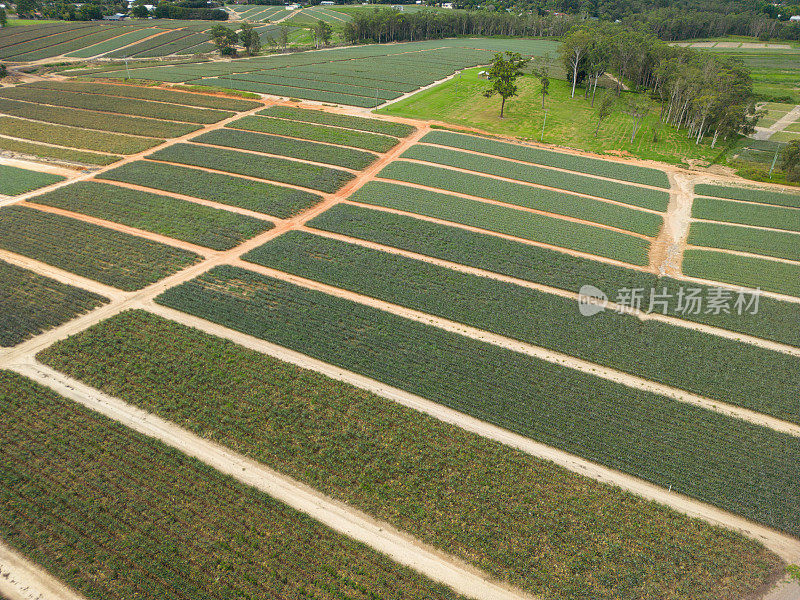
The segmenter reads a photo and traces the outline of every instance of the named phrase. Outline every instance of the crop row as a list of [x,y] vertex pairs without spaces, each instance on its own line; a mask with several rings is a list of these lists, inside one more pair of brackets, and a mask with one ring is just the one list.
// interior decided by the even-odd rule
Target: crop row
[[786,231],[784,232],[766,230],[720,223],[694,222],[690,227],[687,243],[691,245],[740,251],[760,255],[800,261],[800,233]]
[[77,38],[55,44],[48,38],[41,39],[42,48],[20,54],[16,54],[9,60],[18,61],[33,61],[63,55],[110,39],[131,29],[127,26],[109,25],[104,25],[80,31],[85,34]]
[[[324,68],[319,65],[311,65],[304,67],[295,67],[290,69],[291,77],[316,81],[323,81],[341,84],[351,84],[354,80],[353,75],[339,72],[334,73],[330,69]],[[377,88],[402,93],[406,93],[418,89],[415,85],[408,83],[395,82],[384,79],[376,79],[361,76],[358,80],[360,86],[373,89]],[[277,70],[259,71],[256,73],[263,73],[280,74],[282,70],[276,69]]]
[[33,198],[30,202],[56,207],[141,229],[218,250],[229,249],[254,236],[271,228],[272,224],[266,221],[170,197],[98,182],[79,182]]
[[747,188],[734,187],[708,184],[696,184],[694,190],[696,195],[700,196],[702,195],[767,204],[791,207],[800,208],[800,194],[776,192],[765,189]]
[[264,116],[323,125],[327,125],[375,133],[401,138],[408,136],[416,130],[410,125],[377,119],[357,117],[324,112],[315,110],[301,109],[287,106],[273,105],[262,110],[258,113]]
[[22,86],[0,90],[0,97],[11,99],[63,107],[110,112],[136,116],[203,124],[212,123],[234,115],[230,112],[174,105],[131,98],[123,101],[116,97],[59,90],[52,90]]
[[614,259],[636,265],[647,265],[650,244],[647,240],[611,230],[602,229],[589,224],[579,223],[499,205],[383,182],[370,182],[355,193],[350,200],[409,212],[547,244]]
[[5,249],[126,291],[139,289],[198,261],[200,257],[190,252],[78,220],[21,206],[8,206],[0,210],[0,247]]
[[88,58],[104,54],[151,36],[158,33],[158,29],[140,28],[117,36],[112,38],[92,45],[86,46],[72,52],[66,53],[66,56],[80,58]]
[[0,314],[0,346],[7,347],[13,346],[48,329],[55,327],[77,316],[108,302],[104,297],[57,281],[37,274],[31,271],[0,261],[0,306],[4,307]]
[[[86,383],[245,454],[414,535],[540,597],[565,598],[587,595],[596,600],[641,600],[643,587],[656,597],[690,600],[739,600],[741,594],[764,579],[774,562],[756,543],[561,468],[351,386],[142,311],[120,314],[44,351],[38,359]],[[684,569],[672,568],[679,551]],[[599,553],[605,557],[601,565],[594,559]],[[608,545],[622,549],[608,554]],[[674,588],[692,591],[675,594]]]
[[96,29],[87,23],[82,27],[75,27],[42,36],[38,35],[38,32],[34,32],[35,37],[27,40],[19,39],[10,44],[0,48],[0,58],[17,60],[16,57],[55,46],[73,40],[84,37]]
[[121,58],[140,55],[145,56],[143,53],[149,53],[149,56],[158,56],[158,53],[154,54],[148,52],[167,44],[189,36],[193,33],[183,29],[169,30],[157,36],[143,41],[131,46],[108,53],[106,56],[110,58]]
[[0,165],[0,195],[13,196],[21,194],[49,185],[65,180],[63,176],[5,165]]
[[785,492],[796,487],[796,466],[800,456],[800,439],[727,416],[615,383],[362,305],[225,265],[159,295],[157,302],[269,341],[404,390],[547,444],[683,493],[795,535],[800,534],[797,512],[800,508],[800,495]]
[[287,218],[299,213],[322,200],[320,196],[308,192],[219,173],[214,173],[182,166],[145,161],[135,161],[102,173],[98,177],[103,179],[125,182],[154,189],[176,193],[251,210],[280,218]]
[[335,103],[370,108],[378,105],[374,97],[367,97],[336,93],[285,86],[235,80],[224,77],[187,80],[181,76],[176,79],[162,79],[160,74],[155,74],[155,79],[166,81],[185,81],[190,84],[214,86],[222,88],[246,91],[262,94],[311,100],[330,103]]
[[254,73],[232,75],[232,80],[237,81],[247,81],[259,83],[285,86],[336,93],[348,94],[385,100],[393,99],[399,96],[400,92],[365,86],[360,80],[358,84],[354,83],[344,84],[315,79],[291,77],[291,70],[288,75],[284,70],[277,70]]
[[[409,251],[577,293],[583,285],[590,284],[602,290],[613,300],[619,290],[637,288],[649,296],[650,290],[667,291],[670,298],[677,298],[681,288],[686,288],[686,283],[669,278],[659,278],[653,274],[574,256],[557,251],[451,226],[425,221],[414,217],[345,204],[330,208],[307,224],[311,227],[379,243]],[[670,304],[668,313],[678,317],[800,347],[800,329],[787,327],[787,323],[800,322],[800,305],[761,296],[757,313],[742,318],[735,310],[731,313],[680,312],[676,303]],[[703,297],[712,291],[704,285],[692,284]]]
[[197,130],[201,126],[187,123],[179,123],[119,114],[115,115],[87,110],[76,110],[69,108],[39,105],[33,102],[23,102],[0,98],[0,112],[13,116],[88,129],[132,134],[160,138],[178,137]]
[[0,39],[0,49],[6,48],[20,44],[47,36],[53,36],[64,32],[91,27],[93,24],[86,22],[62,22],[55,23],[38,24],[10,29],[6,29]]
[[800,231],[800,210],[792,208],[768,205],[757,205],[712,198],[695,198],[692,207],[692,217],[727,222],[795,231]]
[[43,81],[29,84],[28,87],[51,89],[86,93],[163,102],[180,105],[223,110],[228,111],[246,111],[257,107],[260,103],[247,100],[168,90],[159,88],[74,81],[67,82],[61,81]]
[[319,166],[292,160],[243,153],[238,151],[220,148],[212,148],[188,144],[176,144],[157,151],[147,158],[207,168],[283,183],[292,184],[315,190],[331,193],[336,191],[354,178],[354,174],[328,167]]
[[324,79],[333,78],[349,80],[351,81],[355,78],[376,87],[407,93],[420,87],[418,83],[410,80],[402,74],[391,71],[377,71],[365,69],[363,65],[359,67],[349,61],[337,63],[321,63],[298,66],[287,69],[290,73],[296,73],[298,77],[320,77]]
[[34,156],[59,159],[59,160],[91,165],[108,165],[121,159],[121,156],[99,154],[71,149],[55,147],[36,143],[6,138],[0,135],[0,149]]
[[[22,376],[6,371],[0,373],[0,403],[8,421],[0,433],[0,447],[5,458],[0,469],[0,530],[3,540],[38,562],[87,598],[155,600],[185,598],[346,598],[427,599],[452,599],[458,596],[367,547],[336,532],[268,496],[162,444],[83,407]],[[762,560],[769,565],[771,557],[762,553]]]
[[684,253],[682,271],[685,275],[770,291],[788,295],[800,297],[800,265],[755,257],[735,255],[712,250],[700,249],[687,249]]
[[122,154],[134,154],[156,146],[165,140],[160,139],[139,137],[130,137],[125,135],[84,130],[86,129],[22,120],[17,118],[0,116],[0,135],[3,135],[75,148]]
[[179,53],[190,48],[193,48],[201,44],[209,43],[210,34],[198,32],[196,33],[191,33],[169,42],[158,46],[149,50],[138,52],[135,58],[143,58],[165,56]]
[[666,173],[660,170],[611,161],[550,151],[539,148],[518,145],[476,136],[438,130],[429,132],[422,138],[421,142],[442,145],[468,150],[554,167],[636,183],[665,188],[669,188],[670,184]]
[[602,180],[578,174],[552,170],[532,165],[519,163],[452,150],[421,145],[414,145],[402,154],[402,158],[415,159],[464,169],[552,187],[612,200],[631,205],[658,211],[665,211],[669,201],[669,192],[644,188],[628,184]]
[[319,143],[271,135],[266,135],[248,131],[225,129],[216,129],[192,139],[193,142],[203,143],[279,155],[317,162],[358,170],[363,169],[376,160],[377,156],[371,153],[354,149],[337,147]]
[[[800,423],[800,358],[767,350],[743,343],[652,320],[643,322],[635,316],[608,311],[587,318],[578,311],[574,300],[486,278],[460,272],[408,258],[302,232],[290,232],[248,253],[245,260],[485,330],[701,395]],[[782,382],[777,390],[773,378],[763,378],[763,373],[770,373]],[[724,371],[715,367],[726,364]]]
[[653,237],[657,236],[664,220],[660,215],[602,201],[548,189],[543,189],[469,173],[461,173],[431,165],[396,161],[387,166],[379,173],[380,177],[414,183],[502,202],[609,226]]
[[279,135],[348,146],[378,152],[386,152],[400,141],[394,137],[375,133],[345,129],[323,125],[263,116],[252,115],[244,117],[233,122],[228,126],[236,128]]

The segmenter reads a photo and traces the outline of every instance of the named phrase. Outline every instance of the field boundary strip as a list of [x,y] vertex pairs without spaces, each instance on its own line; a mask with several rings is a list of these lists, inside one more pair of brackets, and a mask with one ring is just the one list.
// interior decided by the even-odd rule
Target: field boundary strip
[[[778,233],[793,232],[793,230],[782,229],[768,226],[756,225],[726,221],[722,221],[714,219],[692,217],[690,222],[706,223],[710,223],[743,228],[748,229],[753,229]],[[799,231],[794,233],[800,233]]]
[[[575,292],[539,283],[525,280],[480,268],[462,264],[374,242],[304,225],[295,230],[368,248],[417,260],[456,271],[507,283],[572,300],[578,302],[580,295]],[[632,314],[643,321],[650,320],[658,321],[736,341],[740,341],[769,350],[800,357],[800,348],[728,329],[655,312],[649,313],[639,310],[633,310]],[[618,310],[621,306],[609,300],[605,307],[610,310]]]
[[[712,246],[704,246],[687,243],[685,248],[695,250],[711,251],[738,256],[761,259],[796,266],[800,266],[800,260],[796,260],[762,254]],[[795,234],[799,237],[800,239],[800,234]]]
[[245,261],[240,258],[235,258],[225,263],[239,268],[363,305],[446,331],[558,365],[635,389],[653,393],[680,402],[696,406],[789,435],[800,438],[800,425],[792,423],[748,409],[703,397],[699,395],[569,355],[444,318],[355,292]]
[[42,567],[32,561],[8,545],[0,538],[0,596],[7,597],[11,600],[31,599],[44,600],[84,600],[84,597],[73,591],[63,583],[51,575]]
[[150,301],[139,304],[142,308],[157,315],[233,342],[244,347],[355,386],[468,431],[537,457],[549,460],[571,471],[601,482],[617,486],[645,498],[661,503],[682,513],[743,534],[761,543],[788,562],[800,562],[800,541],[792,536],[746,519],[713,506],[594,462],[538,442],[424,398],[378,381],[262,339],[251,336],[212,322]]
[[385,522],[373,518],[361,511],[334,500],[308,486],[225,447],[202,438],[175,424],[86,385],[38,362],[33,361],[11,366],[12,370],[41,384],[61,395],[149,437],[154,438],[189,456],[197,459],[216,470],[254,488],[326,525],[332,529],[366,545],[397,562],[476,600],[536,600],[536,597],[494,581],[485,573],[416,539]]

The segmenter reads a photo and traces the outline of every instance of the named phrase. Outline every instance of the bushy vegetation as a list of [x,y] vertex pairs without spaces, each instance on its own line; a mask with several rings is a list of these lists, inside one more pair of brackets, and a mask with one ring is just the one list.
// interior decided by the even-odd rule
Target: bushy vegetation
[[18,138],[75,148],[119,154],[136,154],[164,142],[162,139],[135,137],[97,131],[88,131],[82,128],[64,126],[37,122],[10,117],[0,117],[0,134]]
[[313,110],[308,110],[285,106],[273,105],[262,110],[259,114],[270,117],[335,126],[387,135],[400,138],[408,136],[415,130],[413,126],[401,123],[336,114]]
[[234,115],[230,112],[167,104],[163,102],[153,102],[131,98],[122,101],[117,97],[68,91],[37,88],[25,86],[18,86],[0,90],[0,97],[8,99],[65,107],[100,111],[151,118],[203,124],[213,123]]
[[[440,193],[383,182],[371,182],[355,192],[349,199],[353,201],[382,206],[475,227],[485,230],[615,259],[635,265],[648,265],[650,244],[646,239],[593,226],[521,210],[508,206],[502,206]],[[469,177],[459,173],[459,182]],[[456,181],[448,177],[447,181]]]
[[[39,359],[89,384],[264,463],[348,504],[355,506],[542,598],[564,599],[587,593],[597,600],[642,599],[649,593],[671,600],[735,600],[764,579],[777,563],[754,542],[594,481],[351,386],[141,311],[123,313],[42,352]],[[672,568],[679,552],[684,569]],[[620,549],[614,553],[605,552],[610,544]]]
[[244,117],[231,123],[230,127],[280,135],[353,147],[378,152],[386,152],[399,142],[398,138],[367,132],[361,132],[296,121],[290,121],[253,115]]
[[[796,400],[800,393],[800,359],[747,344],[655,321],[642,322],[635,316],[606,311],[590,318],[581,315],[574,300],[482,277],[467,274],[408,258],[302,232],[289,232],[246,254],[245,260],[485,330],[701,395],[800,423],[800,413]],[[777,391],[773,379],[763,377],[761,373],[771,373],[782,382]],[[721,364],[727,365],[724,371],[714,367]]]
[[[13,372],[0,371],[0,407],[7,420],[0,432],[0,448],[5,459],[0,467],[0,532],[2,539],[86,597],[116,600],[193,597],[220,600],[261,597],[362,599],[372,594],[388,600],[413,599],[457,600],[458,595],[258,491],[159,442],[89,410]],[[766,554],[753,564],[752,577],[772,565],[773,558]]]
[[0,314],[0,346],[6,347],[13,346],[48,329],[55,327],[81,314],[89,311],[107,302],[104,297],[57,281],[5,262],[0,261],[0,304],[4,308]]
[[36,171],[0,164],[0,195],[13,196],[19,195],[42,187],[56,183],[65,179],[65,177],[49,173]]
[[669,192],[639,187],[627,184],[593,178],[581,175],[513,162],[497,158],[487,157],[459,151],[422,145],[414,145],[402,154],[402,158],[415,159],[518,180],[552,187],[611,200],[657,211],[665,211],[669,201]]
[[144,161],[135,161],[102,173],[100,178],[139,185],[159,190],[177,193],[247,209],[281,218],[288,218],[321,201],[322,197],[311,193],[253,180],[176,165]]
[[690,228],[687,243],[691,245],[740,251],[754,254],[800,261],[800,234],[793,232],[781,232],[719,223],[694,222]]
[[8,206],[0,210],[0,247],[71,272],[126,291],[137,290],[198,261],[201,257],[190,252],[74,219],[21,206]]
[[88,110],[76,110],[71,108],[39,105],[34,102],[21,102],[0,97],[0,112],[5,114],[49,123],[53,123],[94,130],[108,131],[160,138],[170,138],[185,135],[199,129],[200,125],[137,117],[120,114],[116,115]]
[[435,130],[428,133],[421,139],[422,143],[436,144],[484,153],[506,158],[524,161],[578,172],[664,188],[670,187],[666,173],[660,170],[623,163],[597,159],[576,155],[549,151],[541,148],[508,143],[488,138],[440,130]]
[[336,166],[358,170],[364,169],[377,159],[377,155],[368,152],[347,148],[336,147],[324,144],[271,135],[266,135],[248,131],[225,129],[216,129],[191,139],[195,142],[285,156],[310,161],[324,163]]
[[212,148],[188,144],[176,144],[154,152],[147,158],[202,167],[283,183],[288,183],[323,192],[333,193],[354,178],[353,174],[341,170],[284,159],[243,153],[238,151],[220,148]]
[[[413,217],[344,204],[333,207],[308,223],[313,228],[334,232],[505,275],[578,293],[582,284],[592,284],[614,297],[616,290],[637,288],[662,290],[665,286],[674,299],[685,282],[667,278],[659,278],[648,272],[635,270],[573,256],[562,252],[509,240],[492,235],[421,220]],[[757,314],[749,314],[744,318],[737,314],[680,314],[680,318],[704,323],[800,347],[800,330],[785,325],[800,321],[800,305],[761,296]],[[709,287],[693,283],[705,296],[709,291]],[[673,305],[671,314],[678,316]]]
[[800,457],[800,439],[731,417],[618,384],[362,305],[225,265],[163,293],[157,302],[269,341],[410,392],[542,442],[645,479],[795,535],[800,533],[797,518],[800,497],[785,492],[795,486],[796,465]]
[[750,287],[800,297],[800,265],[753,257],[730,254],[712,250],[698,249],[687,249],[684,253],[682,268],[683,274],[694,277]]
[[271,228],[272,223],[170,197],[97,182],[79,182],[33,198],[30,202],[51,206],[119,223],[218,250],[225,250],[236,246],[245,240]]
[[800,231],[800,210],[787,207],[764,205],[757,205],[712,198],[695,198],[692,205],[692,218],[712,220],[795,231]]

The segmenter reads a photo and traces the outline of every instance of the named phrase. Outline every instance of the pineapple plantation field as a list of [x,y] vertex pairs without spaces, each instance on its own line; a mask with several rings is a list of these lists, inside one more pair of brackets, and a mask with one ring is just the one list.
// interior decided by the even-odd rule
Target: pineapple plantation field
[[[605,600],[756,600],[781,585],[788,565],[800,563],[800,286],[800,195],[777,186],[758,186],[660,163],[566,151],[477,131],[437,129],[424,119],[372,114],[365,109],[486,61],[497,40],[444,40],[190,64],[132,67],[139,84],[110,69],[103,82],[52,78],[0,90],[0,149],[51,171],[0,177],[15,193],[0,195],[0,446],[7,459],[0,468],[0,553],[60,581],[82,599],[226,598]],[[53,31],[18,39],[20,53],[48,53],[46,39],[75,53],[115,52],[108,28],[41,24]],[[198,39],[190,24],[138,39],[139,26],[116,32],[143,55]],[[216,86],[263,93],[258,99],[140,84],[144,80]],[[270,21],[283,7],[235,5],[241,18]],[[349,18],[348,13],[317,7],[298,18]],[[541,55],[548,46],[532,40],[527,52]]]

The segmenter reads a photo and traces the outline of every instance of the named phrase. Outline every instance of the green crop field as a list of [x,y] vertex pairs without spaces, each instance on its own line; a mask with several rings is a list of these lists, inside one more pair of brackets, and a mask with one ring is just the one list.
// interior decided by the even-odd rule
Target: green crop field
[[796,193],[788,193],[778,192],[750,187],[751,188],[745,188],[706,184],[697,184],[695,187],[695,194],[757,203],[800,208],[800,194]]
[[[670,598],[673,587],[691,588],[694,600],[739,600],[740,594],[765,577],[773,563],[756,544],[596,482],[366,392],[141,311],[123,313],[40,353],[38,359],[91,385],[243,453],[416,536],[534,594],[546,594],[548,598],[571,598],[577,590],[598,599],[639,597],[642,586]],[[602,565],[593,558],[611,543],[625,550],[606,556]],[[672,568],[679,547],[685,569]],[[536,518],[519,518],[522,509],[536,514]],[[515,498],[514,502],[498,502],[496,498]],[[562,564],[575,565],[570,569],[553,568]],[[445,501],[440,490],[450,490]],[[456,531],[447,524],[460,523]]]
[[0,135],[0,150],[5,150],[37,157],[51,158],[72,163],[91,165],[108,165],[121,159],[121,156],[95,153],[77,150],[70,148],[64,148],[14,139],[6,138]]
[[312,110],[307,110],[275,105],[263,109],[259,114],[269,117],[334,126],[382,134],[400,138],[408,136],[415,130],[414,126],[376,119],[360,118],[347,115],[341,115]]
[[271,228],[272,223],[170,197],[98,182],[79,182],[33,198],[30,202],[56,207],[141,229],[218,250],[229,249],[258,234]]
[[691,225],[687,242],[691,245],[745,252],[760,255],[786,259],[800,261],[800,233],[792,232],[782,232],[718,223],[696,222]]
[[0,113],[23,118],[87,129],[122,133],[159,138],[168,138],[182,136],[197,130],[201,126],[196,124],[182,123],[118,114],[114,115],[97,111],[85,110],[78,110],[71,108],[39,105],[34,102],[23,102],[4,98],[0,98]]
[[413,159],[537,184],[607,199],[656,211],[665,211],[669,200],[669,194],[665,191],[651,189],[589,177],[579,174],[553,170],[491,157],[482,156],[456,150],[420,145],[416,145],[403,152],[402,158]]
[[165,140],[152,138],[127,136],[126,135],[87,130],[80,128],[44,123],[11,117],[0,117],[0,135],[2,135],[73,148],[116,154],[134,154],[146,150],[163,142]]
[[[4,457],[0,490],[0,532],[4,541],[45,565],[85,597],[118,600],[200,597],[214,599],[273,597],[362,598],[370,592],[387,599],[456,599],[461,597],[392,562],[389,558],[335,532],[262,493],[152,439],[86,409],[19,375],[4,370],[0,375],[0,406],[8,418],[0,434],[0,445]],[[762,556],[753,565],[753,574],[771,567],[771,556]]]
[[202,124],[213,123],[234,115],[230,112],[169,104],[162,102],[154,102],[132,98],[121,101],[118,97],[62,90],[47,89],[24,86],[17,86],[0,90],[1,98],[65,107],[108,112],[150,118]]
[[704,219],[794,231],[800,231],[800,210],[792,208],[786,208],[778,206],[758,205],[712,198],[695,198],[692,207],[692,218]]
[[800,265],[747,256],[735,255],[706,249],[687,249],[684,254],[682,270],[685,275],[771,291],[792,296],[800,297]]
[[[800,413],[796,400],[800,395],[800,359],[656,321],[641,322],[637,317],[608,311],[588,319],[579,313],[573,300],[477,276],[465,274],[412,259],[302,232],[290,232],[245,255],[244,260],[383,300],[566,354],[695,393],[800,423]],[[780,391],[760,373],[773,373],[782,383]],[[715,369],[720,364],[729,365],[727,370]]]
[[342,148],[319,143],[271,135],[266,135],[248,131],[227,129],[217,129],[201,135],[191,140],[194,142],[284,156],[358,170],[364,169],[377,159],[377,155],[372,153],[349,148]]
[[[623,233],[514,208],[385,182],[370,182],[349,198],[353,201],[409,212],[547,244],[611,258],[636,265],[648,265],[649,241]],[[458,185],[471,182],[466,175],[460,174],[457,182],[447,176],[446,181]],[[400,163],[392,163],[382,174],[395,165],[406,166]],[[495,185],[495,190],[503,190],[503,186]],[[430,179],[424,179],[430,184]]]
[[434,130],[425,135],[420,142],[441,145],[467,150],[578,172],[663,188],[669,188],[670,184],[666,173],[656,169],[609,161],[549,151],[541,148],[520,146],[487,138],[439,130]]
[[126,291],[139,289],[196,262],[200,257],[190,252],[74,219],[21,206],[9,206],[0,209],[0,248],[26,256],[68,271]]
[[[652,274],[574,256],[556,250],[530,245],[456,227],[421,220],[414,217],[345,204],[334,207],[309,222],[309,226],[441,259],[577,293],[582,285],[591,284],[606,292],[613,299],[617,290],[634,288],[666,290],[672,297],[676,297],[683,282],[668,278],[659,278]],[[800,322],[800,305],[761,296],[758,312],[743,318],[735,312],[715,314],[689,311],[678,313],[674,304],[670,314],[689,320],[718,326],[723,328],[800,347],[800,330],[786,327],[786,323]],[[704,295],[712,289],[697,284]]]
[[15,196],[62,181],[66,178],[62,176],[6,165],[0,164],[0,195],[11,196]]
[[57,281],[0,260],[0,305],[4,308],[0,314],[0,346],[5,347],[13,346],[46,330],[66,322],[107,302],[107,298]]
[[437,188],[546,212],[618,228],[650,237],[656,237],[663,224],[663,219],[660,215],[590,198],[582,197],[544,188],[538,188],[477,175],[455,172],[430,165],[404,162],[393,162],[379,173],[380,177]]
[[[225,265],[159,295],[158,302],[303,353],[416,394],[510,430],[648,480],[796,535],[800,532],[796,518],[800,505],[800,495],[786,494],[796,483],[795,466],[800,457],[800,439],[714,412],[630,388],[355,303]],[[752,486],[752,461],[759,464],[759,487]],[[704,461],[697,460],[699,440]]]
[[102,173],[99,177],[103,179],[125,182],[158,190],[177,193],[251,210],[280,218],[288,218],[321,201],[321,196],[303,191],[225,174],[209,172],[183,166],[145,161],[135,161]]
[[285,159],[249,154],[222,148],[211,148],[187,144],[175,144],[151,154],[148,158],[194,166],[203,167],[280,183],[286,183],[300,186],[314,190],[331,193],[337,191],[354,177],[351,173],[331,168]]
[[397,138],[366,132],[354,131],[314,124],[255,116],[248,116],[230,123],[230,127],[264,133],[288,136],[303,139],[347,146],[378,152],[386,152],[399,143]]

